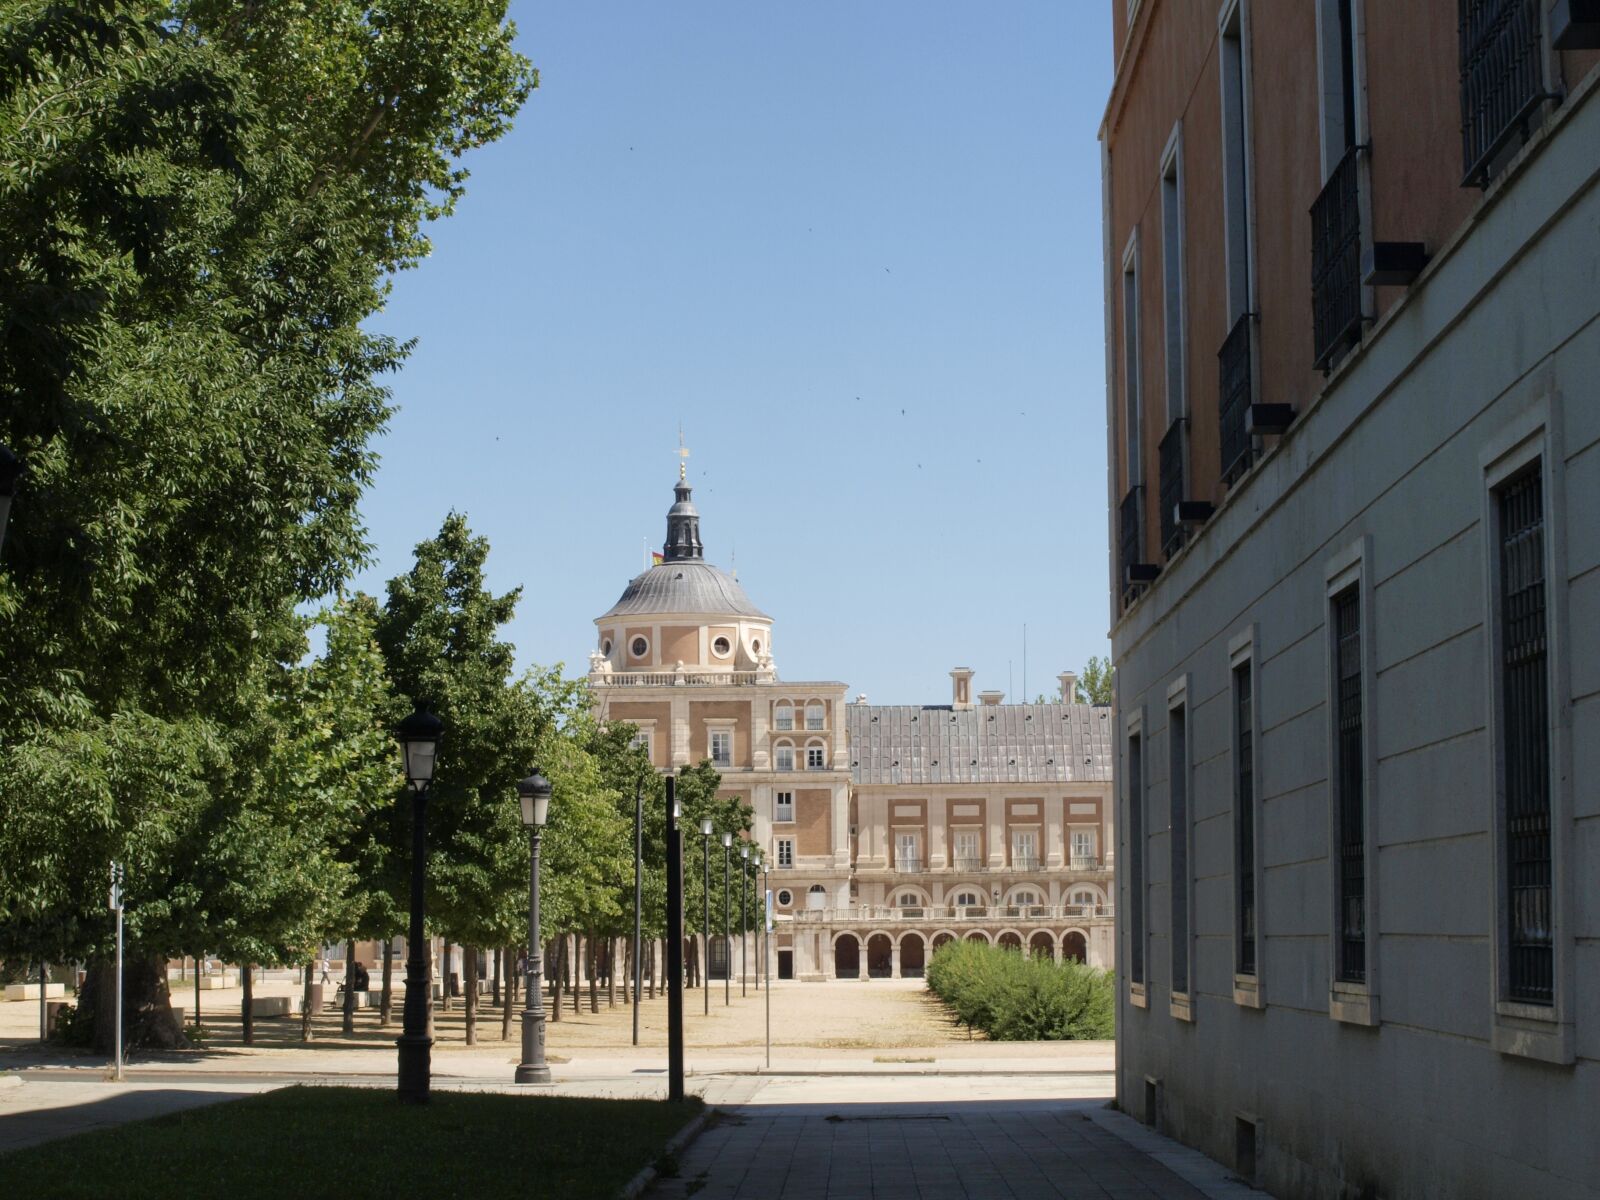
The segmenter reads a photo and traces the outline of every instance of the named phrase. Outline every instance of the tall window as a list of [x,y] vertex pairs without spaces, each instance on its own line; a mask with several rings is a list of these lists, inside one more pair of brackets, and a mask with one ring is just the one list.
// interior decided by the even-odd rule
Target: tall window
[[1366,855],[1365,850],[1363,688],[1359,585],[1352,585],[1332,598],[1334,634],[1336,762],[1335,771],[1339,840],[1338,846],[1337,903],[1339,927],[1338,978],[1357,983],[1366,979]]
[[982,865],[980,858],[980,836],[977,830],[962,830],[954,833],[954,851],[955,865],[957,869],[970,870],[975,869]]
[[902,871],[921,871],[922,864],[920,833],[912,832],[901,832],[896,834],[895,853],[896,867]]
[[790,838],[777,838],[775,842],[777,865],[781,868],[787,869],[794,867],[794,840]]
[[1190,939],[1188,839],[1189,835],[1186,707],[1181,705],[1169,710],[1170,786],[1170,865],[1172,992],[1186,994],[1189,990],[1189,953]]
[[824,728],[824,707],[819,703],[807,704],[805,711],[806,729],[811,730],[820,730]]
[[1145,887],[1146,844],[1144,802],[1142,776],[1142,734],[1133,734],[1128,737],[1128,829],[1129,845],[1128,894],[1131,904],[1130,923],[1130,981],[1141,984],[1145,982],[1145,938],[1147,911],[1147,897]]
[[733,734],[732,730],[719,730],[711,730],[710,737],[710,756],[713,764],[719,766],[730,766],[732,761],[732,748]]
[[646,757],[652,757],[652,734],[650,730],[640,729],[636,733],[630,744],[643,750]]
[[793,771],[795,767],[795,756],[793,744],[781,743],[775,747],[776,770],[781,771]]
[[1546,1005],[1553,1002],[1554,970],[1552,888],[1552,844],[1546,598],[1542,474],[1535,470],[1512,481],[1498,495],[1500,547],[1499,604],[1502,729],[1503,733],[1505,881],[1501,901],[1506,911],[1507,964],[1506,983],[1508,999]]
[[779,730],[788,731],[794,729],[794,710],[792,705],[785,700],[777,705],[775,711],[775,727]]
[[1094,830],[1073,830],[1072,838],[1071,865],[1076,868],[1087,868],[1095,865],[1096,851],[1096,835]]
[[1161,164],[1162,268],[1165,357],[1166,412],[1168,425],[1186,414],[1186,401],[1184,303],[1184,233],[1181,152],[1181,129],[1176,131]]
[[1036,869],[1038,865],[1037,832],[1033,830],[1017,830],[1012,832],[1012,866],[1020,869],[1029,870]]
[[793,792],[781,791],[776,793],[774,812],[774,820],[780,822],[792,822],[794,818],[794,797]]
[[1257,945],[1255,879],[1255,792],[1253,774],[1253,693],[1252,664],[1247,659],[1233,669],[1234,730],[1235,872],[1237,936],[1236,973],[1254,977],[1257,969]]
[[1250,309],[1249,285],[1250,269],[1249,252],[1250,186],[1248,170],[1249,133],[1244,0],[1238,0],[1221,25],[1221,103],[1225,249],[1227,257],[1227,299],[1230,325]]
[[1128,465],[1128,485],[1130,489],[1142,483],[1142,466],[1141,451],[1142,423],[1139,302],[1136,241],[1131,241],[1124,258],[1122,284],[1124,383],[1124,402]]

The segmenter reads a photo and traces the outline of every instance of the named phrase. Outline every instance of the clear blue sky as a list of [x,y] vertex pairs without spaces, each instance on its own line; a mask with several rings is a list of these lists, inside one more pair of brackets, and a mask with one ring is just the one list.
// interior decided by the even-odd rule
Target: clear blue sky
[[359,582],[378,592],[452,507],[492,541],[491,583],[527,589],[511,633],[521,664],[561,662],[584,671],[598,617],[662,540],[682,421],[708,558],[726,569],[736,552],[740,582],[775,621],[773,649],[782,678],[843,680],[876,703],[947,702],[951,666],[973,666],[978,685],[1022,693],[1024,623],[1029,693],[1050,690],[1056,673],[1108,648],[1098,127],[1111,70],[1106,0],[891,0],[777,3],[513,3],[522,48],[543,76],[510,137],[470,158],[468,192],[454,218],[435,226],[433,258],[400,278],[377,328],[419,342],[393,389],[399,411],[380,447],[384,463],[363,508],[378,560]]

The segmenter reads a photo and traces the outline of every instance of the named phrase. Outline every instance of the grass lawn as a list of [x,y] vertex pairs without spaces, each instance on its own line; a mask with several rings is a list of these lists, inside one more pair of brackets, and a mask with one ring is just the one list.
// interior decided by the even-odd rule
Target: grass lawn
[[637,1171],[657,1159],[666,1141],[702,1109],[698,1099],[677,1105],[655,1101],[435,1092],[427,1106],[402,1107],[390,1090],[294,1087],[37,1145],[0,1157],[0,1177],[35,1195],[170,1199],[175,1189],[205,1180],[200,1191],[234,1200],[337,1196],[348,1200],[405,1195],[492,1200],[497,1197],[611,1200]]

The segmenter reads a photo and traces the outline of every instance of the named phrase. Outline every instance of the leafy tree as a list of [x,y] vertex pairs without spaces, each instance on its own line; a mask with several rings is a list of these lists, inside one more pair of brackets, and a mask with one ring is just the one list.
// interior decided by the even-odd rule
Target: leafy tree
[[1087,703],[1098,706],[1110,706],[1113,700],[1114,669],[1108,659],[1092,655],[1080,673],[1079,684]]
[[[8,954],[95,957],[105,950],[104,871],[111,856],[126,861],[136,1014],[166,1010],[160,962],[212,928],[263,954],[298,940],[297,882],[273,848],[274,782],[295,778],[273,755],[308,751],[310,733],[282,727],[283,673],[304,645],[296,606],[330,594],[367,552],[355,505],[375,465],[370,444],[389,414],[382,374],[399,366],[407,347],[361,328],[383,302],[388,276],[426,253],[425,223],[450,211],[466,178],[455,164],[465,150],[501,135],[535,79],[513,50],[503,0],[421,0],[236,3],[219,0],[15,0],[0,27],[0,439],[28,462],[27,502],[14,508],[0,580],[0,752],[1,924]],[[218,895],[208,870],[242,890],[251,869],[265,871],[242,896]]]

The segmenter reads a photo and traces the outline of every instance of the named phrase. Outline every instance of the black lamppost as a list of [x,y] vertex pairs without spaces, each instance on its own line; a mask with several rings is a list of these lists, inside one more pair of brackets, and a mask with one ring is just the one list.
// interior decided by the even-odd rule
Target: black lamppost
[[703,839],[703,956],[701,986],[703,993],[703,1009],[705,1015],[709,1015],[709,938],[710,930],[709,905],[709,850],[713,824],[712,819],[708,817],[701,820],[700,827]]
[[542,994],[542,939],[540,923],[540,839],[547,820],[552,786],[536,769],[517,784],[523,822],[529,833],[530,878],[527,968],[524,1010],[522,1016],[522,1061],[515,1070],[515,1082],[523,1084],[540,1084],[552,1082],[545,1055],[545,1018]]
[[683,962],[684,938],[682,838],[678,823],[680,811],[675,792],[676,780],[670,774],[665,781],[666,830],[666,896],[669,1083],[668,1100],[679,1101],[685,1098],[684,1079]]
[[413,796],[413,824],[410,920],[402,1034],[398,1039],[398,1093],[401,1103],[424,1104],[429,1100],[431,1040],[428,1034],[429,993],[428,962],[425,940],[426,802],[434,771],[437,747],[443,733],[443,721],[419,704],[414,712],[400,723],[396,734],[403,751],[406,777]]
[[724,850],[724,958],[725,1006],[731,1005],[731,897],[730,893],[731,881],[731,853],[732,833],[725,831],[722,835],[722,842]]
[[632,998],[633,1002],[632,1025],[632,1045],[638,1045],[640,1028],[640,1000],[639,995],[642,973],[642,845],[643,786],[642,777],[636,781],[634,836],[635,859],[634,882],[634,923],[632,953]]
[[0,545],[3,545],[11,504],[22,469],[21,461],[4,445],[0,445]]
[[[756,975],[756,989],[761,990],[763,973],[766,969],[765,948],[765,893],[759,893],[757,899],[756,945],[758,960],[758,969]],[[758,848],[753,852],[752,859],[755,885],[759,888],[761,883],[763,862],[762,851]]]
[[746,840],[741,845],[741,997],[746,997],[748,993],[748,944],[749,934],[748,905],[750,886],[749,872],[750,846]]

